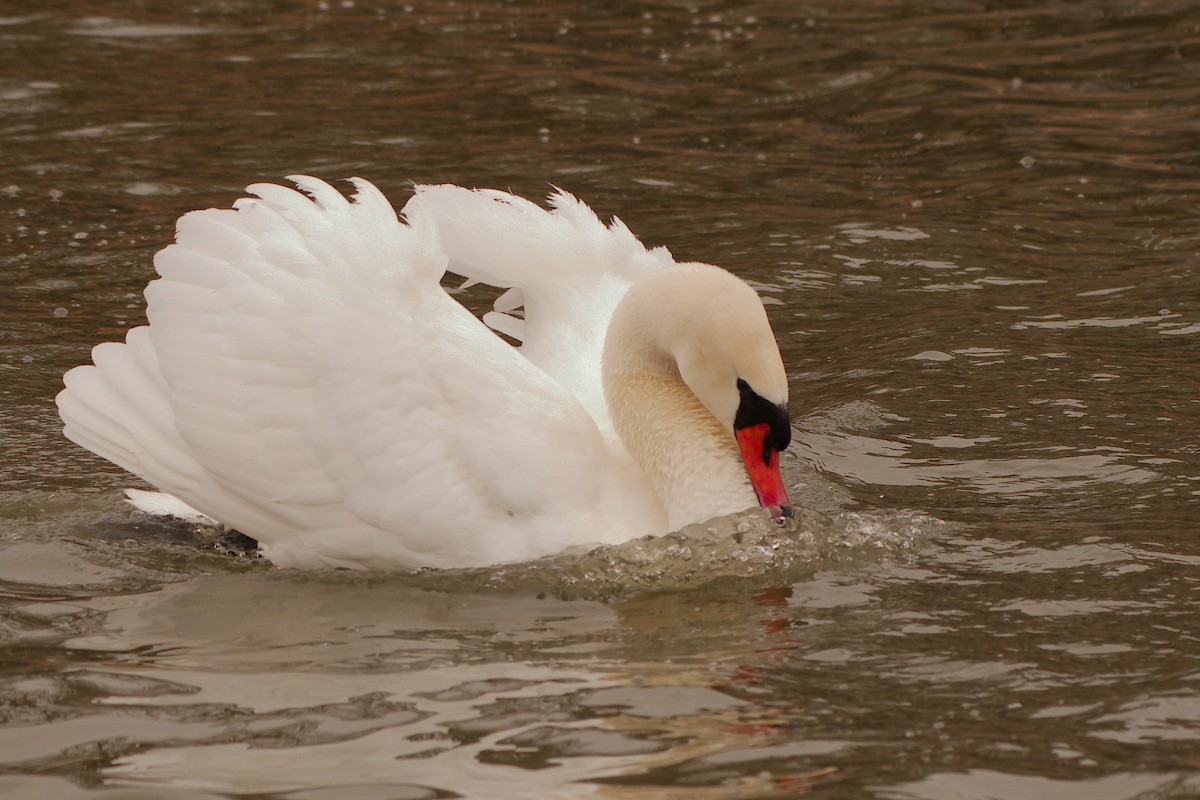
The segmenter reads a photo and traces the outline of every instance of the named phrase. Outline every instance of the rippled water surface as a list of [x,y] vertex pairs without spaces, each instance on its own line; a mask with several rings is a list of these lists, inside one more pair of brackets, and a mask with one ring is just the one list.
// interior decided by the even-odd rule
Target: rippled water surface
[[[17,798],[694,798],[824,797],[1103,800],[1200,796],[1200,443],[1200,136],[1200,15],[1190,3],[759,2],[521,3],[259,0],[182,4],[9,0],[0,9],[0,748],[0,795]],[[804,514],[785,532],[739,517],[653,541],[486,571],[384,575],[290,572],[216,549],[189,530],[131,513],[119,499],[131,479],[61,439],[52,402],[63,372],[143,318],[142,289],[181,212],[233,201],[245,184],[295,173],[369,177],[401,204],[410,181],[504,187],[536,198],[561,185],[680,258],[719,262],[752,281],[765,298],[789,369],[796,442],[784,467]]]

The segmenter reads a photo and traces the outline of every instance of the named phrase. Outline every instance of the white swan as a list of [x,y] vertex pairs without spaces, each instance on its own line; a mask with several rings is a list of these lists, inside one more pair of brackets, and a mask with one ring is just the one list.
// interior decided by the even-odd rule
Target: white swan
[[[177,241],[154,258],[159,278],[146,287],[148,325],[129,330],[125,343],[99,344],[90,365],[69,370],[57,400],[66,436],[204,513],[257,539],[266,557],[283,566],[458,567],[528,560],[579,544],[617,543],[762,504],[778,519],[790,512],[777,455],[789,442],[786,374],[760,299],[744,282],[716,266],[675,262],[663,247],[647,251],[622,223],[602,224],[591,210],[566,192],[552,195],[550,211],[506,193],[447,186],[418,187],[399,220],[385,196],[359,178],[351,200],[314,177],[292,177],[303,193],[277,185],[253,185],[233,209],[193,211],[178,222]],[[446,270],[507,290],[481,322],[440,286]],[[524,343],[514,348],[492,330]]]

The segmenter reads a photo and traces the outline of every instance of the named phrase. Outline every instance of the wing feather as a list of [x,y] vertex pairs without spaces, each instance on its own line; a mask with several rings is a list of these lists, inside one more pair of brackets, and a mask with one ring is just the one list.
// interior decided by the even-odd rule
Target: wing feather
[[[524,356],[578,398],[605,434],[613,435],[600,380],[603,343],[612,313],[632,282],[643,275],[674,263],[666,248],[646,249],[618,219],[606,226],[590,208],[566,192],[556,191],[550,198],[550,211],[519,197],[495,190],[472,190],[450,185],[416,186],[416,193],[403,208],[404,217],[436,227],[449,260],[449,270],[470,280],[506,289],[484,320],[494,329],[521,341]],[[524,305],[524,314],[518,325],[509,313]]]
[[[94,366],[73,369],[58,400],[69,436],[206,514],[258,538],[275,561],[285,564],[459,566],[535,557],[579,541],[580,531],[562,525],[572,519],[599,540],[616,541],[636,534],[650,500],[622,451],[616,453],[570,385],[527,357],[531,336],[544,337],[553,326],[548,314],[525,333],[526,350],[519,352],[499,338],[440,288],[447,237],[473,232],[427,214],[415,214],[403,225],[386,199],[373,185],[355,178],[352,199],[313,177],[296,176],[296,189],[259,183],[230,210],[193,211],[179,220],[176,241],[154,259],[160,278],[147,288],[149,326],[133,330],[125,343],[98,346]],[[650,266],[655,260],[635,240],[573,206],[561,224],[609,231]],[[527,312],[554,297],[540,285],[521,285]],[[560,241],[549,256],[536,250],[536,224],[521,239],[539,263],[566,254]],[[525,202],[491,193],[483,201],[509,204],[521,215],[549,214]],[[482,258],[496,232],[490,223],[473,255]],[[629,275],[605,278],[618,287]]]

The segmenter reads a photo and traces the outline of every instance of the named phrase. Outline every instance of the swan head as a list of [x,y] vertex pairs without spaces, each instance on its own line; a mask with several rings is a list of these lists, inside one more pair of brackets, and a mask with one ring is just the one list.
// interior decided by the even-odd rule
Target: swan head
[[605,345],[605,371],[649,371],[680,380],[736,444],[757,499],[779,521],[793,513],[779,469],[779,455],[791,440],[786,371],[760,297],[747,283],[721,268],[705,264],[686,263],[648,275],[632,287],[618,308],[608,335],[622,337],[621,354]]
[[779,468],[779,455],[790,444],[791,434],[786,373],[760,297],[749,285],[724,270],[706,265],[685,265],[696,268],[689,282],[694,286],[689,302],[676,307],[688,315],[686,320],[674,320],[674,354],[682,380],[728,432],[733,432],[758,500],[778,520],[793,514]]

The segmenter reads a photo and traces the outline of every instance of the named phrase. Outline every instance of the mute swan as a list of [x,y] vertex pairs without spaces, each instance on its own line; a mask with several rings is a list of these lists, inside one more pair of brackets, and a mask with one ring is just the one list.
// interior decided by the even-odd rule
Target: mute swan
[[[665,248],[646,249],[618,219],[606,226],[574,196],[556,191],[547,210],[507,193],[447,186],[418,186],[399,219],[387,199],[369,182],[355,178],[352,199],[313,177],[295,176],[296,189],[256,184],[231,209],[194,211],[179,219],[176,242],[156,255],[159,276],[145,291],[149,324],[129,330],[125,342],[95,346],[93,362],[68,371],[57,401],[66,436],[197,510],[258,540],[265,556],[281,566],[463,567],[527,560],[582,544],[618,543],[762,504],[777,520],[792,513],[777,461],[790,439],[785,371],[761,301],[746,283],[716,266],[675,262]],[[481,322],[440,286],[446,270],[505,290]],[[492,331],[522,342],[516,348]]]

